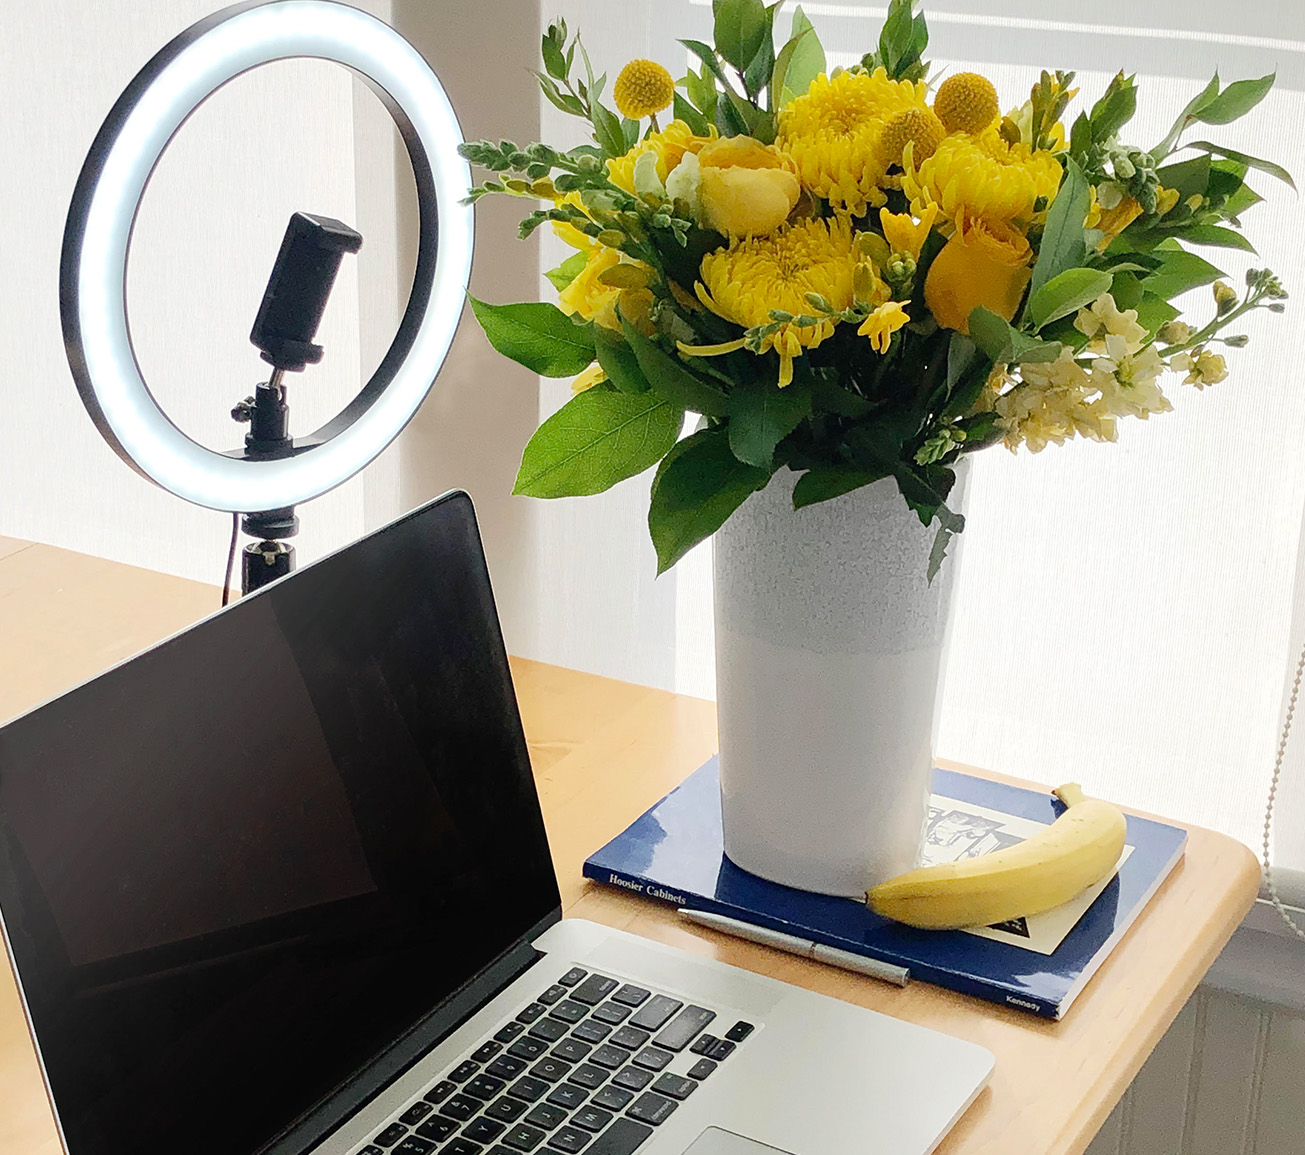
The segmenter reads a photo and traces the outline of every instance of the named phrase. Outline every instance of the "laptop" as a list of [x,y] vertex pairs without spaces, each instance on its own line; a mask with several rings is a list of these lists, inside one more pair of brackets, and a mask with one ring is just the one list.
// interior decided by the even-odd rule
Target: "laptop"
[[980,1047],[561,913],[559,894],[470,498],[456,491],[246,598],[0,729],[0,920],[67,1155],[769,1155],[926,1155],[988,1082],[994,1057]]

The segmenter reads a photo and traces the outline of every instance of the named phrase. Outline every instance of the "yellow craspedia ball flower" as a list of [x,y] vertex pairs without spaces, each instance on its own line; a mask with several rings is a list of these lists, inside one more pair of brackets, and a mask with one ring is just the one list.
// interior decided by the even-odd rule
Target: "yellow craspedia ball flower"
[[674,120],[659,132],[650,133],[623,156],[606,160],[606,165],[611,183],[631,194],[635,194],[634,167],[640,155],[651,151],[657,155],[657,175],[663,182],[679,164],[686,152],[697,153],[718,136],[715,128],[711,127],[707,137],[695,136],[692,130],[684,121]]
[[1059,187],[1063,171],[1060,162],[1049,152],[1032,150],[1025,143],[1008,144],[994,128],[975,136],[961,134],[945,137],[932,156],[917,164],[911,156],[905,157],[902,189],[910,201],[913,213],[920,217],[929,204],[938,204],[942,216],[956,222],[963,216],[1026,223],[1032,219],[1039,198],[1051,201]]
[[931,156],[947,134],[947,130],[937,116],[929,109],[911,108],[897,114],[885,125],[880,141],[881,160],[886,168],[901,164],[906,146],[910,144],[917,164]]
[[934,111],[948,132],[963,132],[976,134],[991,125],[1000,112],[997,92],[991,82],[978,73],[957,73],[947,79],[939,86],[934,105]]
[[926,111],[925,84],[890,80],[882,67],[871,74],[845,72],[835,77],[817,76],[805,95],[795,98],[780,114],[776,146],[792,160],[803,187],[853,215],[863,215],[868,205],[879,206],[886,201],[880,186],[890,165],[882,156],[880,146],[887,126],[898,114],[913,109]]
[[[739,240],[703,259],[697,288],[700,299],[717,315],[746,329],[770,324],[772,309],[799,315],[812,312],[806,294],[815,292],[827,298],[835,310],[849,309],[854,301],[854,275],[858,259],[851,227],[846,219],[808,219],[784,226],[771,236]],[[822,319],[814,326],[787,323],[761,341],[762,353],[774,350],[780,355],[779,387],[784,387],[792,381],[794,358],[834,334],[834,320]]]
[[613,89],[613,98],[619,111],[628,118],[635,120],[661,112],[672,104],[674,96],[674,81],[668,70],[658,63],[645,59],[635,59],[626,64],[618,76]]

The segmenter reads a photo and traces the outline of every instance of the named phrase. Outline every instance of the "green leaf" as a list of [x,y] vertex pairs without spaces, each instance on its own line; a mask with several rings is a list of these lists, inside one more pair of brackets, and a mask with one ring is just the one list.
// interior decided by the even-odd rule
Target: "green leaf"
[[1171,299],[1192,288],[1211,283],[1225,274],[1219,269],[1199,256],[1182,250],[1156,249],[1155,253],[1160,257],[1161,262],[1158,268],[1144,278],[1142,285],[1148,291],[1164,299]]
[[781,51],[774,70],[770,106],[772,110],[778,110],[795,98],[806,93],[814,79],[827,70],[825,53],[813,26],[799,4],[794,13],[790,39]]
[[1183,241],[1195,244],[1238,249],[1252,253],[1256,253],[1255,247],[1244,235],[1232,229],[1216,225],[1198,225],[1183,230],[1177,234]]
[[673,447],[682,427],[683,410],[650,393],[634,395],[613,391],[590,389],[578,394],[540,426],[526,446],[513,493],[545,498],[596,494],[651,467]]
[[1197,149],[1233,160],[1264,172],[1282,181],[1295,191],[1296,187],[1290,173],[1284,168],[1269,161],[1254,157],[1244,153],[1205,141],[1188,142],[1184,147]]
[[1081,161],[1085,158],[1092,145],[1092,126],[1086,113],[1081,111],[1072,126],[1070,140],[1070,151],[1073,156]]
[[765,29],[756,53],[744,71],[743,76],[745,91],[754,99],[768,86],[771,80],[776,61],[773,37],[773,20],[775,12],[779,5],[778,1],[774,4],[765,8]]
[[763,0],[713,0],[715,46],[721,57],[741,71],[751,63],[761,46],[763,36],[769,23]]
[[700,59],[705,66],[725,90],[729,88],[729,81],[715,49],[701,41],[686,39],[679,41]]
[[927,581],[930,585],[940,571],[952,538],[964,529],[964,518],[947,510],[946,506],[940,506],[938,512],[938,527],[931,551],[926,574]]
[[1031,293],[1036,294],[1041,287],[1064,270],[1083,265],[1087,255],[1083,223],[1090,205],[1090,186],[1082,169],[1075,160],[1067,157],[1065,174],[1060,188],[1049,210],[1038,257],[1031,279]]
[[1161,143],[1152,150],[1152,155],[1158,160],[1168,156],[1177,138],[1199,112],[1209,105],[1217,96],[1219,91],[1219,79],[1217,71],[1205,88],[1193,98],[1180,114]]
[[771,471],[774,466],[775,447],[811,413],[810,391],[794,383],[783,389],[767,381],[758,381],[746,386],[738,386],[730,396],[729,443],[734,454],[744,463]]
[[861,470],[838,466],[813,469],[802,474],[796,483],[793,494],[793,506],[795,510],[843,495],[891,475],[886,471]]
[[948,345],[945,390],[947,402],[942,411],[943,418],[954,418],[968,411],[977,399],[987,378],[991,364],[972,339],[959,332],[953,332]]
[[587,255],[583,252],[577,251],[555,268],[546,272],[545,275],[559,293],[566,289],[584,268],[587,262]]
[[1072,313],[1096,300],[1101,294],[1110,291],[1112,284],[1111,274],[1104,271],[1080,267],[1065,270],[1048,281],[1030,297],[1026,312],[1036,330],[1041,329],[1044,325]]
[[924,17],[913,13],[913,0],[891,0],[879,41],[878,56],[890,79],[917,79],[915,75],[928,41],[927,27]]
[[1162,325],[1178,316],[1180,311],[1168,302],[1149,292],[1144,294],[1142,299],[1137,306],[1138,322],[1153,336]]
[[630,394],[646,393],[650,387],[630,346],[618,335],[610,330],[595,325],[594,334],[597,360],[607,377],[618,390]]
[[1264,199],[1247,185],[1243,184],[1229,196],[1220,211],[1226,218],[1235,219],[1258,203],[1262,203]]
[[1272,88],[1276,77],[1276,72],[1260,78],[1242,80],[1231,83],[1219,95],[1192,114],[1193,118],[1204,123],[1219,125],[1230,123],[1244,115],[1259,103]]
[[709,136],[710,129],[708,120],[704,115],[678,92],[675,92],[673,103],[673,111],[675,118],[680,120],[687,124],[692,132],[698,136]]
[[599,146],[608,157],[614,158],[622,156],[626,151],[624,131],[619,117],[596,100],[591,104],[592,120],[595,130],[594,135]]
[[557,41],[546,35],[542,39],[542,55],[548,75],[556,79],[564,79],[567,75],[567,65],[561,47]]
[[1133,117],[1136,107],[1136,90],[1133,77],[1127,76],[1121,71],[1111,81],[1106,91],[1093,107],[1090,116],[1093,140],[1101,141],[1116,135],[1120,128]]
[[1038,341],[1015,329],[1000,316],[983,307],[978,307],[971,312],[969,319],[970,338],[994,364],[1010,364],[1054,361],[1060,355],[1061,345],[1057,342]]
[[468,295],[473,311],[493,347],[500,353],[542,375],[552,377],[573,377],[592,364],[595,355],[592,327],[577,325],[557,307],[547,303],[530,303],[494,305],[480,301]]
[[622,327],[626,340],[633,351],[642,372],[654,392],[686,408],[711,417],[725,417],[729,411],[730,396],[697,377],[679,361],[659,348],[653,341],[623,320]]
[[1210,159],[1207,154],[1159,168],[1156,175],[1161,185],[1176,189],[1182,199],[1197,194],[1204,194],[1209,186],[1210,180]]
[[839,384],[833,375],[817,374],[812,377],[813,411],[817,413],[830,413],[855,419],[868,415],[874,406],[862,395]]
[[659,473],[653,487],[648,516],[649,529],[658,557],[658,574],[665,572],[693,547],[716,531],[735,510],[754,492],[764,487],[770,476],[765,470],[740,462],[730,449],[727,430],[714,428],[696,433],[675,446],[675,455]]

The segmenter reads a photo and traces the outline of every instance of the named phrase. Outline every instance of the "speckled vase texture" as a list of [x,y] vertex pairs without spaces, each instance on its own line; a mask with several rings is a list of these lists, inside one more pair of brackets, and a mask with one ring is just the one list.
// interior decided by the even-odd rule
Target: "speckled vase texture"
[[[797,474],[782,468],[727,521],[714,538],[716,661],[724,851],[735,864],[772,881],[810,891],[860,898],[867,888],[915,866],[926,816],[932,770],[931,735],[949,605],[962,537],[956,538],[932,586],[926,578],[936,528],[922,526],[890,478],[796,512],[791,505]],[[962,513],[969,462],[962,462],[948,507]]]

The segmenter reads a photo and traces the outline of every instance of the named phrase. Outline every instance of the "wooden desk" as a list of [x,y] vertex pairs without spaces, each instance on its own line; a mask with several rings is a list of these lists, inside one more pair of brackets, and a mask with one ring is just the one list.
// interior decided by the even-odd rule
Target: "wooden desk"
[[[1192,828],[1186,858],[1061,1023],[1052,1023],[920,983],[897,988],[681,924],[669,908],[597,887],[581,878],[581,861],[707,759],[715,750],[714,704],[517,659],[513,670],[566,912],[627,930],[980,1043],[998,1056],[992,1083],[939,1148],[940,1155],[1079,1155],[1088,1143],[1253,902],[1260,877],[1254,857],[1242,844],[1212,832]],[[0,539],[0,720],[18,713],[213,610],[218,599],[213,588],[46,547]],[[8,967],[0,966],[0,1155],[57,1155],[60,1151]]]

